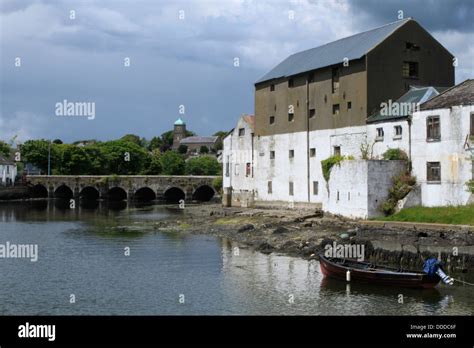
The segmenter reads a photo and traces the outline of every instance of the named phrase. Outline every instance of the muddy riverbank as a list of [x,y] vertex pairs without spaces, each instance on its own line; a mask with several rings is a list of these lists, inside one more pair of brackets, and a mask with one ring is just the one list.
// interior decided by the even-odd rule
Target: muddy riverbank
[[319,253],[323,252],[326,244],[355,244],[364,245],[366,259],[382,264],[397,265],[405,269],[421,269],[424,260],[428,257],[441,257],[450,270],[466,272],[474,269],[474,234],[472,229],[459,227],[436,227],[408,225],[398,226],[382,226],[325,214],[319,210],[281,210],[271,209],[225,208],[217,204],[208,204],[204,205],[187,205],[182,214],[157,222],[148,222],[154,230],[177,231],[184,233],[205,234],[226,238],[263,253],[277,253],[300,257],[307,259],[316,258]]

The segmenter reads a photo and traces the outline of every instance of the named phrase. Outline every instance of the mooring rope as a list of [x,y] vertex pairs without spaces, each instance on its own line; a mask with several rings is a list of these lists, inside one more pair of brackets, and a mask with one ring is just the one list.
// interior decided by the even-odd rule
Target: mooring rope
[[472,283],[467,282],[459,279],[453,278],[452,278],[455,282],[459,282],[464,284],[467,285],[474,286],[474,284]]

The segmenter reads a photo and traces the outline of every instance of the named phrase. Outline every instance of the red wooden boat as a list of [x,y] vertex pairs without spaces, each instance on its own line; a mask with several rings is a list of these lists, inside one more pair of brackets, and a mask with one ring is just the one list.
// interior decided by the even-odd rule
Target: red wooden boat
[[434,288],[439,282],[441,277],[435,276],[430,276],[423,272],[398,270],[394,268],[382,266],[378,266],[365,262],[359,262],[355,260],[331,258],[320,255],[320,265],[322,273],[325,276],[341,279],[352,282],[352,281],[363,282],[401,287],[418,288]]

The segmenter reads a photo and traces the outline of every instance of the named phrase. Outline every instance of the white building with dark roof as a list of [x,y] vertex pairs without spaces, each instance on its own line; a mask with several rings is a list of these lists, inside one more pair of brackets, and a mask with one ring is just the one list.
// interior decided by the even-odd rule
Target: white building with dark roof
[[15,162],[4,157],[0,155],[0,185],[5,186],[10,186],[14,185],[16,176],[17,176],[17,166]]

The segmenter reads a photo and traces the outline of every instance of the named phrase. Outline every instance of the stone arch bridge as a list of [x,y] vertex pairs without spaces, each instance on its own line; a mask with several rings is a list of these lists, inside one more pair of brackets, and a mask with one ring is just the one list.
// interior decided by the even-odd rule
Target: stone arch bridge
[[164,175],[154,176],[114,176],[27,176],[26,180],[32,197],[36,198],[41,197],[92,200],[104,199],[111,200],[136,200],[145,201],[162,200],[170,202],[177,202],[183,199],[187,201],[195,200],[200,201],[208,201],[218,194],[213,187],[213,181],[217,176],[168,176]]

